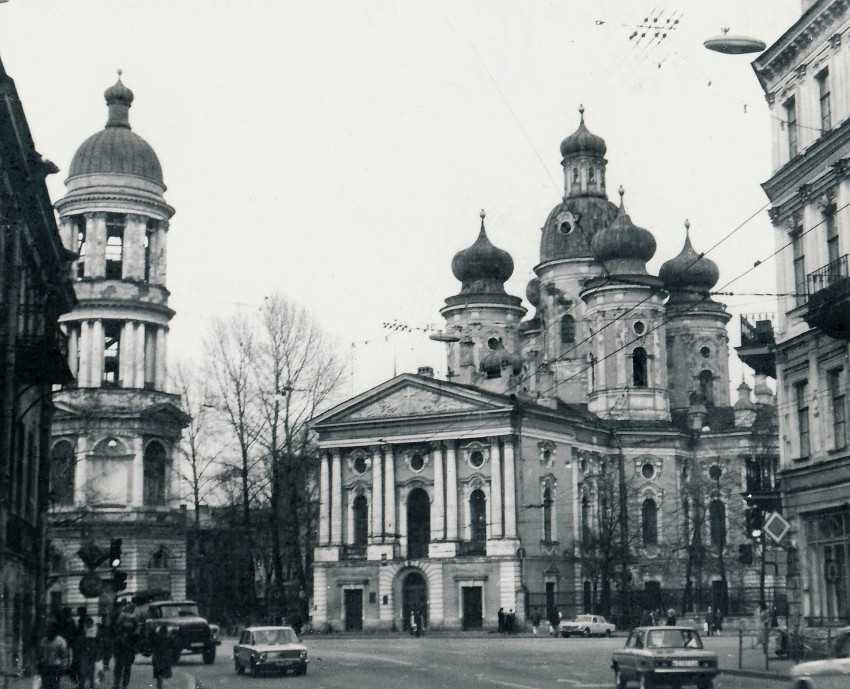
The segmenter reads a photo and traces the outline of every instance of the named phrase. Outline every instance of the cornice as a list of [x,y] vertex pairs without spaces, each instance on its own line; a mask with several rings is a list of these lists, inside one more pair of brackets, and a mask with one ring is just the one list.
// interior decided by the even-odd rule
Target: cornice
[[845,13],[850,4],[850,0],[821,0],[814,4],[775,42],[751,64],[764,90],[768,90],[769,85],[778,76],[784,74],[800,59],[801,55],[815,44],[834,39],[828,35],[830,28],[841,14]]

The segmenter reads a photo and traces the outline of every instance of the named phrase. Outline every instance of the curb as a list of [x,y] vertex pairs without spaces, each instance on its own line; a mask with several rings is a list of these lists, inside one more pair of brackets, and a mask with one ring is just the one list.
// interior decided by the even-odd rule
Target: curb
[[775,672],[741,669],[726,669],[720,668],[720,674],[735,676],[769,679],[779,681],[790,681],[790,675],[786,673],[779,673]]

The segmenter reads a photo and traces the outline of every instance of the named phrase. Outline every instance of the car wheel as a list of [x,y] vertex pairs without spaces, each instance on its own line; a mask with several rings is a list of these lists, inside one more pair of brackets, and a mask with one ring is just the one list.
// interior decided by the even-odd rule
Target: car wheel
[[570,638],[571,635],[570,632],[568,632],[565,631],[561,633],[564,638]]
[[620,670],[618,666],[615,670],[615,685],[617,689],[626,689],[627,681],[623,674],[622,674]]
[[241,664],[238,659],[239,658],[234,658],[235,670],[237,674],[243,675],[245,671],[245,669]]
[[296,676],[303,676],[307,674],[307,663],[301,663],[297,668],[295,672]]
[[651,678],[646,674],[640,674],[639,685],[640,689],[653,689],[654,684]]
[[586,638],[590,637],[591,635],[591,633],[590,628],[585,628],[582,633],[582,635]]
[[209,665],[214,663],[216,656],[216,646],[209,646],[204,648],[202,655],[203,660],[204,664]]
[[612,636],[612,632],[610,629],[606,629],[605,633],[605,637],[610,637]]

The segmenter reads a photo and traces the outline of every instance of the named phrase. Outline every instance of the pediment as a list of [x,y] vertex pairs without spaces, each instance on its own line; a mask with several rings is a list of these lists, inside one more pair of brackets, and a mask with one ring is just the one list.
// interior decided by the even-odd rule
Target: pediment
[[426,415],[432,413],[474,411],[480,411],[482,406],[471,401],[462,399],[431,390],[412,385],[407,385],[373,400],[353,411],[345,417],[350,420],[395,417],[404,417]]

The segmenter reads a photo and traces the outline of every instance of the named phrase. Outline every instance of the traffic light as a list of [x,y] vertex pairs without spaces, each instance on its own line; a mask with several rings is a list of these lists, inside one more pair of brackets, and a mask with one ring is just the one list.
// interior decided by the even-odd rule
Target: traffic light
[[117,570],[113,570],[113,588],[115,592],[122,591],[127,588],[127,573],[123,571]]
[[750,505],[745,510],[745,522],[746,534],[748,538],[758,539],[763,535],[764,513],[760,507],[756,505]]
[[115,568],[121,565],[121,558],[122,538],[116,538],[111,541],[109,553],[109,561],[110,567]]

